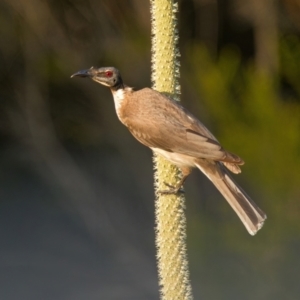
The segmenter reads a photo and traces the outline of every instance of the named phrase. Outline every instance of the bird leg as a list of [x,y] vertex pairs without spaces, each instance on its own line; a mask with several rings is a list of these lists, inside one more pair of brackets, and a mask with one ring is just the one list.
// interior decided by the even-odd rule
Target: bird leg
[[164,183],[169,189],[167,190],[165,190],[157,191],[161,194],[175,194],[175,195],[179,193],[184,193],[183,186],[184,183],[188,176],[191,172],[191,168],[187,167],[180,167],[180,168],[182,172],[182,177],[178,184],[175,186],[173,186],[165,182]]

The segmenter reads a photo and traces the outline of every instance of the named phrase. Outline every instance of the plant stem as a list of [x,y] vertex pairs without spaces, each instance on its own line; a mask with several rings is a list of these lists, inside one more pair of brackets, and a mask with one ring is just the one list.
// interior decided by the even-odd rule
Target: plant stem
[[[156,212],[156,240],[159,284],[161,288],[161,299],[166,300],[192,300],[192,293],[189,278],[186,244],[186,234],[185,199],[182,194],[174,195],[166,195],[158,192],[167,189],[165,182],[175,187],[182,175],[177,167],[173,165],[162,157],[158,155],[154,155],[155,180],[156,200],[155,206]],[[154,89],[171,97],[175,100],[179,100],[180,88],[178,81],[179,75],[179,52],[177,46],[178,36],[176,26],[177,22],[176,17],[176,13],[178,10],[177,4],[172,0],[151,0],[152,24],[152,80]]]

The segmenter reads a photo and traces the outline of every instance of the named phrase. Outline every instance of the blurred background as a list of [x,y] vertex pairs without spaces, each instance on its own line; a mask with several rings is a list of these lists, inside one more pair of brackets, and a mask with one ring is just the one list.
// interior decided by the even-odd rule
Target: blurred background
[[[147,300],[159,298],[157,282],[154,239],[154,203],[152,157],[151,151],[137,142],[117,119],[110,91],[91,81],[69,77],[76,71],[94,66],[114,66],[120,69],[126,83],[138,89],[151,85],[151,54],[149,1],[133,0],[59,0],[2,0],[0,4],[0,193],[0,299],[11,300],[110,299]],[[191,277],[195,299],[273,299],[299,299],[300,199],[300,0],[180,0],[179,28],[180,36],[182,103],[204,122],[225,148],[241,156],[246,162],[241,175],[234,177],[268,215],[265,225],[256,237],[251,237],[230,207],[212,185],[199,171],[195,171],[186,182],[188,243]]]

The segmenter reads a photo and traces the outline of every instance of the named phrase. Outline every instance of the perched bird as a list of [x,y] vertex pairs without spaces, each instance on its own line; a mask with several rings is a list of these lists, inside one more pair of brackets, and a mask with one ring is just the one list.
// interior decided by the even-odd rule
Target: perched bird
[[120,120],[129,130],[137,140],[179,167],[182,171],[183,177],[176,187],[171,187],[166,193],[178,193],[188,175],[194,167],[200,169],[212,182],[225,198],[237,214],[250,234],[254,235],[263,225],[266,215],[236,183],[231,178],[228,171],[237,174],[241,172],[239,165],[244,165],[243,159],[225,150],[205,126],[187,110],[178,103],[164,95],[150,88],[146,88],[136,91],[124,84],[119,71],[113,67],[96,68],[92,67],[89,69],[80,71],[70,76],[89,77],[94,81],[110,88],[113,95],[116,112]]

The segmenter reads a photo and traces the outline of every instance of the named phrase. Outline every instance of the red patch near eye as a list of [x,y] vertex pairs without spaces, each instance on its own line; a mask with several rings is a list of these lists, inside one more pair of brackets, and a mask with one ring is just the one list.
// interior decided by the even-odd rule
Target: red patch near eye
[[107,77],[112,77],[113,73],[112,71],[106,71],[105,74]]

